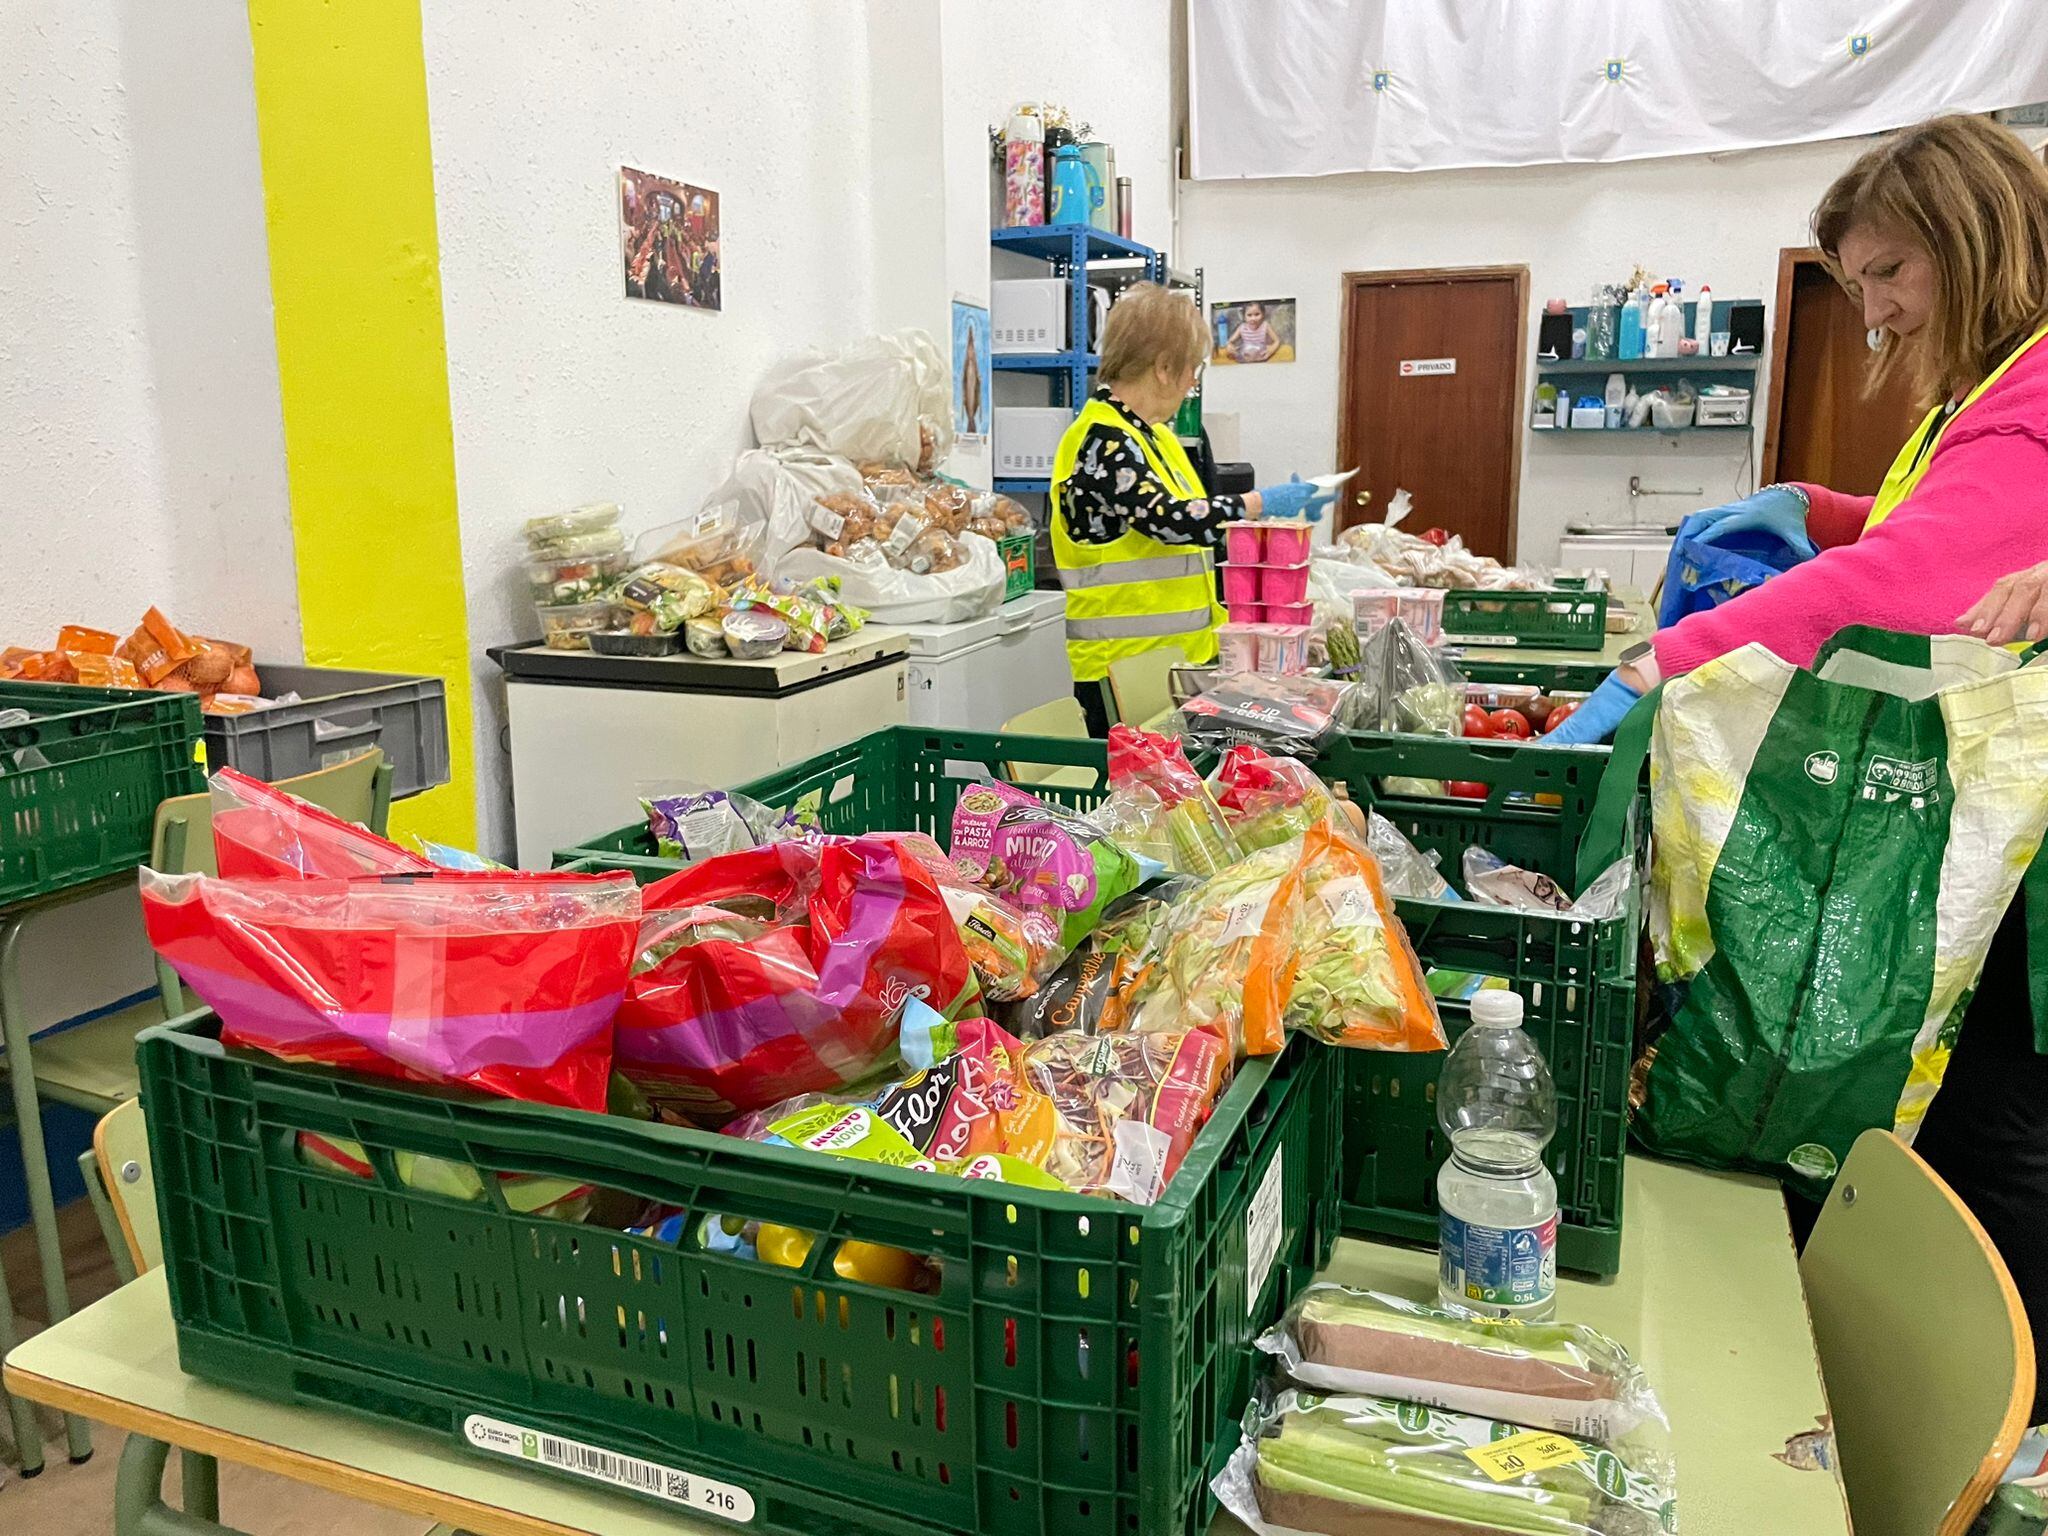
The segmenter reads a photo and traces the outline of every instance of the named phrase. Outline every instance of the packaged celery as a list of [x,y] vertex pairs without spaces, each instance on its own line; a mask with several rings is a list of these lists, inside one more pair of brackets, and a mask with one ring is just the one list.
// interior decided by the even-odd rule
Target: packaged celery
[[1394,1296],[1320,1283],[1300,1293],[1283,1319],[1257,1341],[1261,1349],[1277,1357],[1296,1384],[1324,1391],[1381,1395],[1609,1443],[1623,1440],[1645,1424],[1665,1425],[1664,1416],[1640,1368],[1621,1345],[1595,1329],[1575,1323],[1527,1323],[1478,1317],[1460,1310],[1417,1304]]
[[1222,1504],[1260,1536],[1482,1536],[1665,1536],[1679,1530],[1675,1482],[1668,1456],[1656,1445],[1604,1448],[1553,1430],[1538,1430],[1376,1396],[1328,1396],[1289,1389],[1246,1412],[1243,1442],[1211,1486]]

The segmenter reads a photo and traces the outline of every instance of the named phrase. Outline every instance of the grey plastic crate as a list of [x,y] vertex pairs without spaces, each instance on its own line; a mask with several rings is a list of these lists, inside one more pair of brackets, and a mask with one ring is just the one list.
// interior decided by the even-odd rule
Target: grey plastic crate
[[204,735],[209,772],[227,766],[267,783],[320,770],[378,746],[393,766],[393,798],[411,796],[449,782],[449,740],[443,679],[436,677],[262,663],[256,665],[267,696],[296,692],[301,701],[234,716],[206,716]]

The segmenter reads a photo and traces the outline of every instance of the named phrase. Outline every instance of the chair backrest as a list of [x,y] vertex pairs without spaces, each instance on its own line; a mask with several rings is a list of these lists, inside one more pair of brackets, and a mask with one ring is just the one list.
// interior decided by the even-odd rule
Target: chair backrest
[[[276,786],[347,821],[360,824],[383,836],[387,828],[393,770],[380,748],[373,748],[337,765],[281,782]],[[162,872],[217,874],[209,792],[162,800],[154,820],[151,867]],[[159,989],[166,1017],[176,1017],[188,1007],[174,972],[160,958],[157,962]]]
[[1172,710],[1171,675],[1174,669],[1188,665],[1185,653],[1177,646],[1164,646],[1111,663],[1108,670],[1109,687],[1118,720],[1133,726],[1148,726]]
[[2032,1341],[2022,1304],[2004,1263],[1977,1221],[1925,1162],[1888,1131],[1870,1130],[1858,1138],[1830,1193],[1800,1261],[1844,1483],[1857,1536],[1962,1536],[1990,1496],[2024,1432],[2036,1380]]
[[115,1212],[117,1222],[138,1274],[160,1264],[162,1253],[158,1214],[141,1100],[130,1098],[103,1116],[95,1129],[93,1145],[101,1180]]
[[[1068,739],[1087,739],[1088,731],[1084,710],[1071,694],[1023,712],[1002,724],[1003,735],[1023,735]],[[1044,786],[1089,789],[1098,787],[1100,774],[1089,768],[1007,760],[1001,767],[1001,777],[1019,786]]]

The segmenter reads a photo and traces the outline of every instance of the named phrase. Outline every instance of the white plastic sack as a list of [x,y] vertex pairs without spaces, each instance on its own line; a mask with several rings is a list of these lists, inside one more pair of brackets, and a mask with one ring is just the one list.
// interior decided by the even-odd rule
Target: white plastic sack
[[750,409],[756,438],[766,449],[808,448],[854,461],[901,465],[927,472],[948,456],[953,442],[949,371],[931,335],[911,328],[895,334],[863,338],[833,353],[816,350],[800,353],[772,367],[757,386]]
[[777,561],[776,574],[799,580],[820,576],[838,576],[844,599],[869,611],[873,622],[896,624],[919,623],[957,623],[988,616],[1001,605],[1006,574],[996,543],[975,533],[962,533],[957,540],[968,556],[965,562],[951,570],[923,575],[892,568],[882,561],[857,561],[831,556],[807,544],[790,550]]
[[743,523],[760,522],[767,529],[759,550],[759,567],[769,574],[780,574],[785,553],[810,539],[809,513],[816,497],[842,491],[859,491],[863,484],[857,471],[847,461],[814,451],[796,448],[776,451],[757,449],[741,453],[730,475],[705,498],[700,516],[728,506]]

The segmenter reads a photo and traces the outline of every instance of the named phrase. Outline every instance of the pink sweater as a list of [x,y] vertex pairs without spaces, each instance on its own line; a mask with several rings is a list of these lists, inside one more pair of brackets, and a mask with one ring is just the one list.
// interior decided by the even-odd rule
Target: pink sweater
[[1858,624],[1921,634],[1954,633],[1956,619],[2002,577],[2048,559],[2048,341],[2032,348],[1980,400],[1952,420],[1915,491],[1869,534],[1861,533],[1874,499],[1841,495],[1818,486],[1802,486],[1812,500],[1808,530],[1821,555],[1712,610],[1690,615],[1653,638],[1662,675],[1678,675],[1754,640],[1796,666],[1808,666],[1821,643],[1844,626]]

